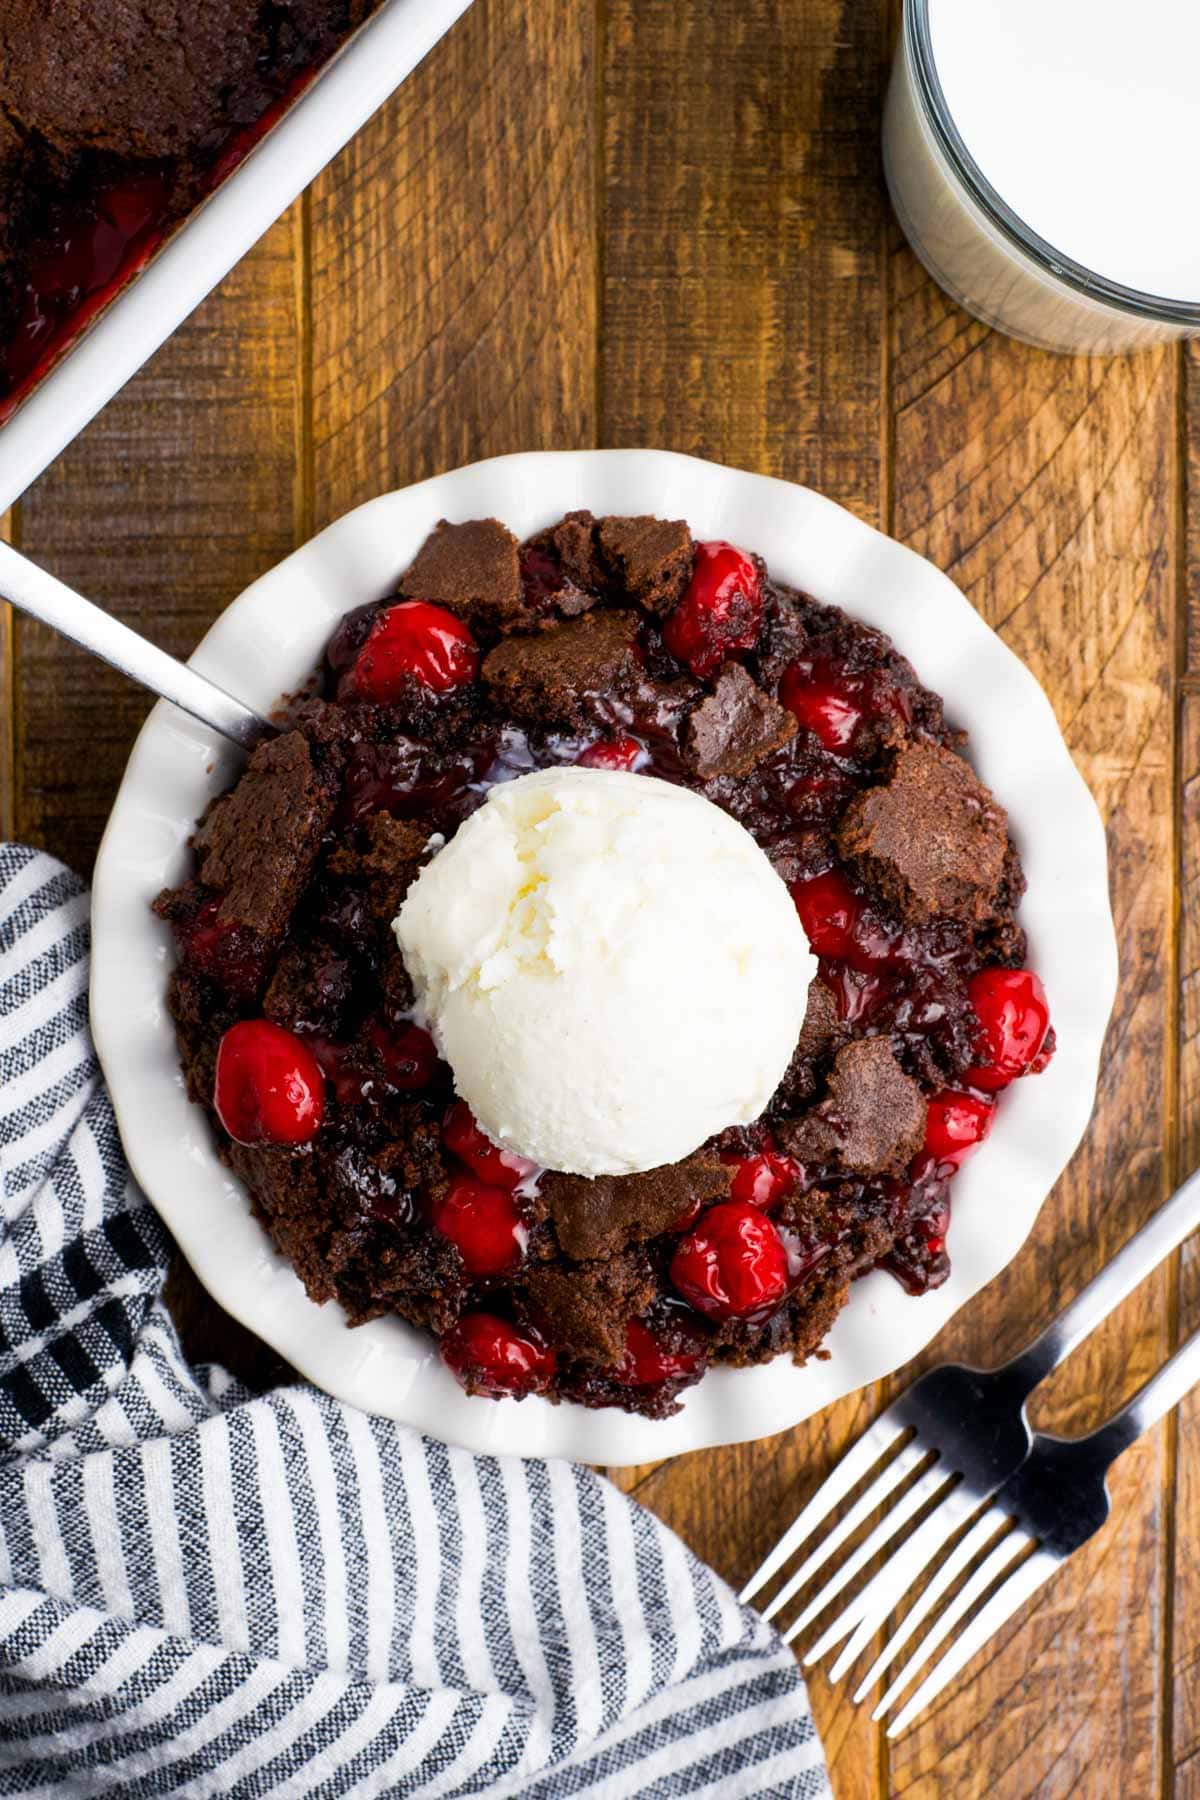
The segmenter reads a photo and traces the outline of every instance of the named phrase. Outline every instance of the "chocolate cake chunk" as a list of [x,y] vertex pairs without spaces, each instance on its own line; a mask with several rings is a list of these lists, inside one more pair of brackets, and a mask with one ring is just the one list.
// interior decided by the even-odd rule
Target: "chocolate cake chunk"
[[292,731],[258,746],[236,788],[215,803],[195,838],[201,881],[223,894],[219,917],[223,924],[241,926],[272,939],[283,931],[311,874],[335,801],[337,791],[323,780],[314,766],[308,742],[299,731]]
[[328,52],[350,25],[346,0],[290,0],[285,8],[259,0],[28,0],[6,0],[0,16],[0,58],[4,105],[10,117],[66,159],[95,150],[126,158],[159,159],[216,146],[231,127],[254,119],[287,79],[288,72]]
[[815,978],[810,985],[806,1012],[797,1046],[797,1054],[811,1061],[819,1060],[845,1041],[849,1034],[849,1028],[840,1015],[836,996],[822,980]]
[[636,671],[633,647],[638,620],[632,612],[605,610],[566,623],[550,635],[510,637],[488,654],[482,667],[483,680],[498,702],[507,706],[519,718],[534,724],[552,723],[583,730],[604,717],[610,699]]
[[657,1286],[645,1254],[629,1252],[590,1266],[568,1270],[547,1267],[534,1271],[527,1284],[528,1296],[548,1337],[560,1351],[606,1367],[619,1362],[625,1352],[627,1322],[645,1311],[657,1297]]
[[[590,607],[607,584],[607,574],[597,543],[598,521],[590,511],[580,510],[568,514],[555,526],[532,538],[529,548],[552,558],[558,565],[569,588]],[[583,605],[576,605],[574,610],[587,610]],[[560,610],[571,610],[560,605]]]
[[912,743],[900,751],[887,784],[865,790],[846,810],[837,833],[840,851],[880,890],[903,917],[920,923],[936,913],[969,923],[982,923],[991,916],[1005,869],[1008,844],[1006,815],[960,755],[936,743]]
[[263,1000],[263,1012],[267,1018],[294,1031],[336,1035],[352,991],[352,974],[349,961],[333,946],[319,937],[288,944],[279,960]]
[[599,528],[600,547],[627,593],[652,613],[665,614],[675,606],[687,586],[692,571],[694,544],[690,530],[684,521],[663,521],[651,516],[605,518]]
[[850,1038],[850,1028],[841,1017],[835,994],[817,977],[810,985],[807,1010],[795,1051],[768,1109],[769,1118],[785,1117],[813,1099],[820,1085],[818,1067]]
[[692,768],[703,781],[722,776],[744,776],[764,757],[786,744],[796,734],[797,722],[793,715],[764,692],[740,663],[728,662],[721,669],[714,689],[691,714],[684,735],[685,752]]
[[728,1195],[732,1172],[713,1155],[699,1152],[680,1162],[637,1174],[589,1178],[559,1173],[546,1174],[541,1183],[541,1194],[553,1220],[561,1247],[569,1257],[583,1262],[612,1254],[630,1244],[645,1241],[667,1231],[676,1219],[695,1208]]
[[827,1096],[812,1113],[775,1129],[781,1148],[802,1163],[867,1175],[898,1171],[910,1161],[923,1142],[927,1106],[919,1085],[902,1071],[885,1038],[855,1040],[838,1051],[829,1079]]
[[396,818],[384,811],[368,816],[363,829],[365,842],[362,848],[341,845],[332,852],[326,865],[329,873],[356,883],[361,889],[366,913],[376,923],[389,925],[398,913],[405,896],[427,858],[430,834],[427,827]]
[[443,520],[429,536],[399,584],[400,594],[433,602],[465,617],[484,634],[502,632],[526,621],[526,613],[520,571],[518,542],[509,530],[497,520],[489,519],[455,524]]

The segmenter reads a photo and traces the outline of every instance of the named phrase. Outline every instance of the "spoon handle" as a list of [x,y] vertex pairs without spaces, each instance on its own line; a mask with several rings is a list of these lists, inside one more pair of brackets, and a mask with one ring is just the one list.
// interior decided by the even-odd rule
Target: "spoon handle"
[[0,541],[0,595],[22,611],[44,623],[242,747],[249,748],[272,729],[264,719],[220,687],[164,651],[7,545]]

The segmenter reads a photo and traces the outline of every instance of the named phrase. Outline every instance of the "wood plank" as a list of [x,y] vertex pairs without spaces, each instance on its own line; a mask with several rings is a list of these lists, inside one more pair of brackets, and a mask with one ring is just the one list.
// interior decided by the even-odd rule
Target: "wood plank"
[[449,36],[316,185],[313,200],[313,492],[318,526],[377,493],[477,458],[522,449],[579,447],[594,438],[596,270],[593,7],[535,8],[515,0],[478,0]]
[[[1171,350],[1125,360],[1054,359],[967,324],[902,247],[893,257],[896,533],[945,568],[1047,687],[1071,749],[1106,817],[1123,982],[1104,1060],[1096,1115],[1085,1143],[1017,1261],[939,1340],[929,1359],[1004,1356],[1100,1265],[1163,1198],[1168,1180],[1166,1081],[1174,1023],[1171,943],[1174,744],[1170,689],[1175,657],[1174,464],[1177,359]],[[1170,1498],[1161,1428],[1124,1457],[1112,1479],[1111,1523],[892,1751],[892,1794],[1095,1795],[1159,1792]],[[1037,1421],[1059,1430],[1082,1430],[1155,1368],[1169,1349],[1169,1275],[1165,1271],[1136,1294],[1038,1397]]]
[[[1170,1738],[1177,1795],[1200,1795],[1200,1461],[1200,1398],[1193,1392],[1180,1406],[1176,1427],[1174,1567],[1172,1627],[1173,1705]],[[1182,700],[1180,734],[1180,872],[1179,1170],[1182,1175],[1200,1166],[1200,693],[1190,690]],[[1183,1253],[1180,1270],[1178,1336],[1182,1338],[1200,1327],[1200,1243],[1195,1238]],[[1193,486],[1200,463],[1193,462]]]
[[[602,320],[602,442],[661,445],[813,484],[875,524],[886,522],[886,473],[883,456],[883,205],[878,175],[878,132],[885,7],[874,0],[649,0],[609,0],[604,62],[606,231]],[[868,1420],[869,1395],[834,1408],[806,1427],[771,1440],[693,1456],[622,1480],[736,1585],[745,1579],[837,1456]],[[880,1734],[818,1676],[810,1686],[838,1800],[883,1800]]]
[[884,211],[878,171],[878,131],[885,10],[878,0],[722,0],[698,8],[682,0],[613,0],[608,9],[606,175],[608,211],[604,291],[604,441],[673,447],[812,484],[877,524],[883,505],[880,394],[883,352],[880,250]]
[[[29,554],[171,651],[187,654],[220,609],[257,575],[292,549],[296,534],[297,427],[300,407],[297,261],[301,247],[299,208],[281,222],[26,496],[22,504],[22,545]],[[141,691],[39,626],[18,622],[20,778],[15,810],[17,831],[87,873],[132,739],[150,704]]]
[[1189,674],[1200,674],[1200,478],[1197,473],[1200,469],[1200,340],[1194,340],[1183,346],[1183,374],[1180,445],[1181,454],[1185,460],[1183,491],[1186,558],[1185,571],[1185,599],[1187,610],[1186,668]]

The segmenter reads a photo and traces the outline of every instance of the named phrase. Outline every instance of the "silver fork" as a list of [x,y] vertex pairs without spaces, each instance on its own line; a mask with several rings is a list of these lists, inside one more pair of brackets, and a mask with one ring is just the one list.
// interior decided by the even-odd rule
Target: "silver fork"
[[[1153,1269],[1200,1225],[1200,1174],[1197,1170],[1038,1337],[1009,1362],[992,1371],[948,1363],[928,1372],[888,1407],[838,1463],[741,1591],[746,1603],[791,1562],[832,1510],[875,1470],[874,1477],[849,1510],[789,1575],[762,1613],[773,1619],[832,1556],[910,1477],[917,1476],[855,1550],[838,1565],[783,1635],[791,1643],[917,1515],[926,1514],[808,1651],[804,1663],[814,1663],[845,1638],[850,1638],[829,1673],[834,1682],[844,1675],[925,1568],[1021,1468],[1036,1444],[1024,1413],[1029,1395]],[[885,1665],[880,1661],[859,1686],[854,1699],[861,1700]]]
[[1035,1433],[1029,1457],[974,1521],[873,1665],[856,1698],[890,1665],[943,1594],[982,1555],[966,1581],[909,1658],[874,1710],[873,1719],[885,1715],[939,1646],[981,1600],[985,1602],[888,1727],[888,1737],[897,1736],[931,1702],[1009,1618],[1077,1550],[1103,1527],[1111,1508],[1105,1473],[1131,1443],[1177,1404],[1200,1379],[1200,1334],[1198,1330],[1128,1403],[1091,1434],[1071,1440]]

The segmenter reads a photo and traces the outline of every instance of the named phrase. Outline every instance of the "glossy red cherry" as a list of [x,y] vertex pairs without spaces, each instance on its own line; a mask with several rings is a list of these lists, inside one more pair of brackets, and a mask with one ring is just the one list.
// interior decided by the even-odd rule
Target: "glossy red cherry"
[[882,927],[860,897],[855,894],[839,871],[832,869],[823,874],[791,885],[790,892],[813,951],[820,957],[849,964],[854,969],[867,973],[887,966],[894,961],[898,945],[897,937]]
[[411,1023],[398,1032],[391,1031],[377,1020],[368,1029],[367,1037],[379,1054],[387,1079],[392,1086],[402,1091],[415,1091],[427,1086],[435,1074],[439,1060],[436,1048],[429,1034]]
[[925,1152],[940,1165],[958,1166],[970,1150],[982,1142],[990,1130],[994,1119],[994,1104],[971,1094],[944,1089],[929,1100],[924,1145]]
[[854,946],[854,930],[863,909],[862,903],[835,869],[824,874],[791,884],[790,892],[814,954],[837,961],[848,960]]
[[691,1375],[701,1366],[703,1359],[699,1352],[668,1351],[640,1320],[631,1320],[627,1326],[625,1355],[612,1373],[612,1379],[623,1385],[642,1387],[656,1386],[668,1380]]
[[191,966],[230,992],[244,995],[253,993],[261,983],[264,972],[262,961],[248,944],[245,933],[237,927],[221,921],[219,917],[221,901],[213,898],[201,908],[183,934],[184,953]]
[[761,579],[752,558],[724,540],[696,544],[692,577],[686,592],[666,620],[662,639],[672,655],[702,679],[714,673],[728,656],[752,648],[758,640],[762,617]]
[[635,772],[646,759],[645,747],[632,737],[624,737],[616,740],[599,740],[584,750],[577,759],[577,767]]
[[497,1396],[507,1395],[518,1397],[544,1389],[552,1378],[556,1359],[553,1351],[530,1330],[519,1330],[508,1322],[484,1311],[465,1314],[441,1339],[440,1350],[444,1361],[469,1389]]
[[795,1160],[773,1149],[768,1148],[751,1157],[722,1156],[721,1160],[734,1167],[730,1198],[768,1210],[794,1192],[802,1177],[802,1167]]
[[449,611],[418,599],[393,604],[378,615],[348,674],[343,679],[339,697],[388,704],[399,700],[412,680],[432,691],[445,692],[475,679],[479,658],[475,640],[465,625]]
[[709,1208],[694,1231],[680,1242],[670,1265],[670,1279],[677,1290],[695,1309],[717,1319],[744,1318],[768,1312],[782,1300],[788,1288],[788,1261],[785,1247],[776,1228],[758,1207],[743,1201],[728,1200]]
[[446,1193],[432,1204],[431,1217],[434,1227],[458,1247],[468,1273],[479,1276],[497,1275],[515,1270],[523,1259],[528,1233],[511,1194],[465,1176],[452,1180]]
[[826,749],[836,752],[849,748],[865,713],[861,697],[830,678],[810,660],[800,658],[789,666],[780,682],[779,695],[781,703],[791,711],[801,726],[812,732]]
[[442,1127],[443,1141],[448,1149],[469,1167],[479,1180],[488,1185],[511,1192],[530,1179],[538,1166],[528,1159],[497,1145],[482,1131],[465,1101],[457,1100],[447,1111]]
[[295,1145],[311,1141],[321,1124],[325,1102],[324,1080],[319,1066],[309,1047],[291,1032],[266,1020],[249,1020],[233,1025],[221,1038],[216,1061],[214,1103],[222,1124],[231,1138],[246,1145]]
[[990,968],[975,973],[968,986],[968,997],[979,1026],[975,1049],[980,1061],[966,1072],[964,1084],[988,1092],[997,1092],[1033,1069],[1042,1054],[1049,1030],[1050,1016],[1044,989],[1039,977],[1031,971]]

